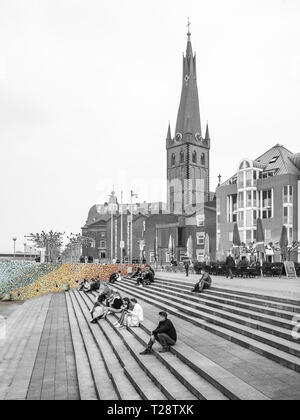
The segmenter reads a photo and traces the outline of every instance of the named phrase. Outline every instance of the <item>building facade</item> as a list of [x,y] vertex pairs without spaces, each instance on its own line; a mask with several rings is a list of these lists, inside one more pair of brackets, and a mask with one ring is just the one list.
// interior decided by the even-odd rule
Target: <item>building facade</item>
[[[300,201],[300,155],[291,152],[281,145],[276,145],[261,156],[254,160],[248,159],[243,159],[238,166],[238,171],[226,182],[217,188],[217,243],[218,251],[222,250],[224,254],[232,248],[233,233],[234,223],[238,224],[242,243],[248,245],[256,241],[256,234],[257,218],[262,219],[265,236],[265,243],[275,245],[279,243],[283,225],[287,227],[289,243],[300,240]],[[269,261],[278,261],[280,255],[271,250],[268,255]],[[296,262],[300,259],[297,251],[292,257]]]
[[[202,133],[197,79],[196,58],[192,48],[190,30],[187,35],[187,43],[186,52],[183,58],[183,70],[181,95],[174,138],[169,124],[166,142],[167,174],[167,203],[146,203],[134,204],[132,209],[130,204],[120,205],[114,193],[110,196],[108,203],[94,206],[90,210],[86,224],[82,229],[82,235],[91,238],[91,245],[83,249],[83,254],[102,263],[121,260],[130,261],[131,259],[138,261],[144,259],[148,262],[168,263],[172,260],[181,261],[187,254],[187,241],[191,236],[193,245],[192,260],[204,260],[205,237],[209,236],[210,252],[210,258],[214,260],[216,244],[216,205],[215,194],[210,192],[210,152],[211,142],[208,125],[204,137]],[[174,245],[174,252],[170,253],[169,246],[171,238]],[[132,222],[132,239],[131,236],[131,220]]]

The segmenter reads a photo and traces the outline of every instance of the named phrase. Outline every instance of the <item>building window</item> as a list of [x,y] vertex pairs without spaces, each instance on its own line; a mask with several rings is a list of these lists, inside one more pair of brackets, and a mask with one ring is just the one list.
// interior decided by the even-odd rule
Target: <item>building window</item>
[[272,242],[272,231],[270,229],[266,229],[265,232],[265,242],[268,243]]
[[201,159],[201,165],[204,166],[205,166],[206,162],[205,154],[203,153],[202,152]]
[[246,207],[252,207],[252,191],[247,191],[246,194]]
[[293,225],[293,206],[285,206],[283,210],[284,215],[283,218],[283,224],[286,225]]
[[174,166],[175,166],[176,162],[176,158],[174,153],[173,152],[171,159],[171,165]]
[[203,232],[197,232],[197,246],[204,246],[205,244],[205,233]]
[[264,190],[266,191],[262,191],[262,218],[265,219],[269,219],[273,217],[273,201],[272,203],[273,197],[272,190]]
[[192,157],[192,159],[193,163],[197,163],[197,155],[196,151],[194,151]]
[[106,249],[106,241],[100,241],[100,248],[102,249]]
[[198,214],[196,217],[196,221],[197,227],[204,227],[205,223],[205,215],[203,214]]
[[283,196],[284,194],[283,200],[284,204],[289,203],[293,203],[293,187],[291,186],[285,186],[283,190]]
[[238,195],[238,207],[240,208],[244,208],[244,192],[240,192]]
[[244,211],[240,211],[239,213],[238,211],[238,226],[240,227],[244,227]]
[[244,169],[250,168],[250,164],[249,162],[245,160],[245,161],[242,162],[239,169],[241,170]]
[[244,172],[239,172],[238,175],[237,179],[238,185],[238,189],[243,189],[244,187]]
[[246,226],[248,227],[252,227],[253,225],[253,211],[251,210],[247,210],[246,213]]
[[185,152],[181,151],[180,156],[180,163],[183,164],[184,162],[184,153]]
[[154,263],[155,261],[155,256],[154,252],[150,252],[150,261],[149,259],[150,263]]
[[202,250],[197,250],[196,253],[197,257],[197,261],[200,262],[204,262],[204,251]]
[[252,187],[253,174],[252,171],[246,171],[246,188]]

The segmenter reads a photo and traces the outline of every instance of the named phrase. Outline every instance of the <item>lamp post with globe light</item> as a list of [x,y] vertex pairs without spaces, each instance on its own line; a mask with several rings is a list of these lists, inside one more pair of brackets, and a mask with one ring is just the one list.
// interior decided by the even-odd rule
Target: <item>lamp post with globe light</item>
[[17,238],[15,237],[13,238],[14,246],[14,258],[15,260],[16,252],[16,244]]

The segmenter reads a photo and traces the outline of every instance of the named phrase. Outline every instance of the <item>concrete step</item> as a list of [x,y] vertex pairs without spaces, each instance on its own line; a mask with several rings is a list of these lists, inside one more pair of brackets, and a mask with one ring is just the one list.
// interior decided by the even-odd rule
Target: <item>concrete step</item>
[[[241,301],[239,296],[229,295],[225,295],[218,293],[214,293],[209,290],[204,290],[201,295],[197,295],[200,300],[202,300],[208,304],[211,302],[213,303],[226,304],[229,308],[231,307],[254,311],[254,312],[268,315],[272,319],[280,318],[280,322],[291,324],[287,321],[291,321],[295,316],[295,312],[283,311],[272,309],[268,307],[255,304],[255,300],[245,299],[251,301],[247,303]],[[178,284],[173,284],[170,282],[166,283],[161,281],[156,281],[154,284],[155,286],[163,288],[165,290],[171,290],[175,292],[180,292],[192,297],[195,297],[195,293],[191,292],[193,285],[187,286],[182,286]],[[269,302],[265,301],[266,305]]]
[[31,375],[35,360],[44,324],[47,314],[51,298],[50,296],[45,296],[30,302],[28,306],[30,311],[18,330],[18,334],[14,340],[12,351],[9,350],[2,360],[0,373],[1,379],[1,384],[0,399],[7,400],[25,400],[30,381]]
[[71,300],[70,295],[66,292],[66,297],[68,313],[75,356],[77,373],[78,382],[79,386],[80,398],[82,400],[98,400],[99,396],[96,389],[93,375],[87,354],[85,346],[78,324],[77,320]]
[[91,315],[88,308],[85,303],[85,302],[77,291],[73,291],[76,299],[80,307],[86,323],[89,327],[93,335],[95,341],[100,351],[106,366],[107,371],[108,371],[120,400],[126,400],[130,399],[135,400],[141,400],[140,396],[126,375],[118,359],[107,341],[105,336],[101,330],[98,326],[90,323]]
[[[231,315],[225,311],[221,310],[210,309],[206,306],[198,304],[191,303],[191,300],[183,295],[179,298],[172,296],[167,292],[155,290],[155,284],[149,288],[143,288],[143,291],[153,293],[154,289],[157,297],[162,299],[167,298],[169,302],[169,304],[177,306],[182,311],[186,313],[206,320],[220,326],[228,328],[233,331],[243,334],[295,356],[300,357],[300,348],[299,341],[293,341],[291,331],[277,327],[272,327],[268,324],[258,321],[253,321],[246,316],[235,315]],[[136,287],[131,283],[131,287]],[[241,330],[241,324],[243,327]]]
[[[118,369],[123,371],[140,397],[144,400],[165,400],[166,398],[159,388],[152,382],[150,378],[146,376],[144,371],[140,366],[135,359],[127,349],[122,341],[113,327],[112,329],[107,322],[104,321],[97,324],[103,334],[104,338],[110,346],[110,355],[112,350],[119,363]],[[90,310],[92,306],[92,300],[87,296],[81,293],[77,292],[80,297],[84,302],[86,306],[85,311],[88,319],[90,316]],[[129,399],[133,399],[133,395],[129,394]]]
[[[165,287],[156,284],[152,284],[150,289],[159,293],[166,294],[174,301],[179,303],[188,302],[189,306],[190,307],[201,310],[206,313],[214,315],[222,314],[222,318],[237,322],[279,337],[291,342],[292,342],[292,346],[297,342],[293,339],[291,331],[294,327],[291,319],[290,323],[286,323],[275,317],[269,317],[260,315],[253,311],[246,310],[242,310],[223,304],[223,305],[207,302],[199,295],[195,293],[188,294],[180,291],[176,292]],[[134,285],[134,283],[128,280],[128,284]]]
[[[175,347],[171,348],[171,352],[180,360],[192,369],[192,371],[196,373],[203,378],[213,386],[214,390],[218,390],[225,396],[231,400],[269,400],[266,396],[229,372],[189,346],[179,340]],[[157,327],[154,323],[148,320],[145,320],[140,329],[132,328],[127,329],[142,343],[148,342],[151,332]],[[142,337],[141,331],[145,332]]]
[[71,291],[70,293],[70,298],[77,321],[78,326],[85,348],[86,353],[91,369],[98,398],[101,400],[120,400],[119,395],[118,395],[112,378],[108,370],[102,355],[99,350],[98,344],[95,340],[89,325],[87,323],[75,296]]
[[[197,397],[186,388],[172,373],[155,358],[151,357],[142,357],[138,354],[142,350],[135,339],[131,334],[127,335],[126,339],[123,339],[123,336],[119,330],[113,327],[114,326],[110,323],[109,337],[113,336],[113,337],[117,336],[121,341],[125,349],[124,354],[129,353],[139,365],[142,370],[142,376],[147,375],[152,382],[152,389],[155,387],[159,389],[164,396],[165,399],[176,400],[184,400],[197,399]],[[101,320],[99,323],[100,328],[109,327],[105,320]],[[93,298],[89,297],[90,301],[90,306],[91,308]],[[123,353],[119,356],[123,357]]]
[[[124,282],[114,285],[124,292],[131,294],[153,305],[166,310],[170,313],[183,319],[188,320],[194,324],[204,329],[252,350],[269,358],[293,370],[300,371],[300,359],[297,357],[264,343],[269,340],[265,338],[266,333],[259,334],[253,330],[246,327],[243,328],[238,324],[224,320],[221,318],[215,319],[211,316],[209,317],[204,313],[197,315],[201,317],[194,316],[196,311],[190,311],[185,305],[176,304],[166,296],[160,297],[149,290],[133,287]],[[259,339],[263,340],[260,343]],[[272,341],[273,345],[276,342]]]
[[[212,287],[210,290],[206,290],[205,294],[229,299],[252,304],[264,307],[277,309],[280,311],[285,311],[293,314],[296,313],[300,313],[300,302],[294,300],[286,299],[282,299],[272,296],[261,295],[252,293],[235,290],[228,290],[230,289]],[[174,285],[185,288],[190,291],[194,284],[195,283],[181,281],[179,280],[157,278],[155,281],[160,283]]]

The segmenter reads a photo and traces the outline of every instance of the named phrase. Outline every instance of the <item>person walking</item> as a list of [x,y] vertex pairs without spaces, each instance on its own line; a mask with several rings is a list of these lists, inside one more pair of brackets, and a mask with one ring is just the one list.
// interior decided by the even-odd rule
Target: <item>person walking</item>
[[189,275],[189,265],[190,267],[189,261],[186,261],[184,265],[184,266],[186,273],[186,277],[190,276]]
[[170,351],[170,347],[175,345],[177,341],[177,333],[175,328],[172,322],[168,318],[168,314],[163,311],[159,313],[159,323],[157,328],[153,331],[149,342],[147,347],[144,351],[139,354],[142,355],[148,355],[153,353],[152,348],[157,340],[161,345],[162,349],[158,351],[161,353],[165,353]]
[[233,270],[235,267],[235,261],[232,256],[230,252],[226,259],[226,263],[227,273],[226,279],[227,278],[230,276],[231,279],[233,279]]

